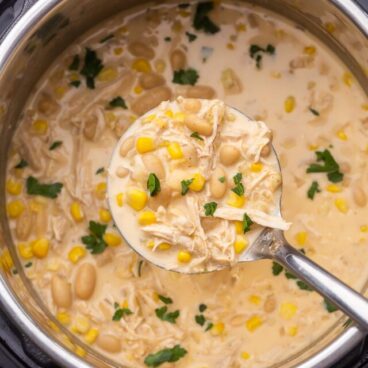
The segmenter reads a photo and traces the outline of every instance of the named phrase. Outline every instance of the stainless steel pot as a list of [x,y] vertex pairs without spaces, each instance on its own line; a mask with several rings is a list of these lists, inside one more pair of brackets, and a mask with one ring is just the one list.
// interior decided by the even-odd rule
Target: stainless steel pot
[[[68,333],[49,313],[23,274],[11,241],[5,214],[5,194],[4,183],[7,153],[10,141],[20,113],[31,90],[43,72],[64,48],[90,27],[119,11],[138,5],[148,7],[148,2],[135,0],[39,0],[13,28],[8,34],[0,46],[0,155],[2,159],[0,163],[0,242],[2,270],[0,274],[0,302],[8,314],[31,339],[62,366],[81,368],[94,366],[105,367],[115,366],[113,362],[107,360]],[[248,0],[248,2],[265,7],[291,19],[300,27],[308,29],[329,46],[347,65],[368,93],[368,16],[352,0]],[[343,318],[337,324],[312,344],[287,360],[272,367],[326,368],[338,361],[361,341],[363,334],[354,326],[345,328]],[[82,347],[88,352],[83,359],[73,353],[78,345]],[[15,268],[20,271],[16,276],[11,270]],[[326,24],[333,24],[334,29],[331,33],[331,26],[326,28]]]

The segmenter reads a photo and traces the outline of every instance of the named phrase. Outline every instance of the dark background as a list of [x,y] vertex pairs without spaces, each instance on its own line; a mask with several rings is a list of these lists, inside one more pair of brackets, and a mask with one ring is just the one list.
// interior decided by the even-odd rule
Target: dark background
[[[58,368],[58,366],[49,358],[39,351],[26,336],[19,332],[15,327],[0,311],[0,368]],[[36,0],[0,0],[0,37],[18,17],[22,16],[26,11]],[[366,340],[354,351],[348,354],[345,360],[332,368],[368,368],[368,340]],[[358,3],[368,11],[368,0],[357,0]],[[321,1],[319,0],[304,0],[307,1]]]

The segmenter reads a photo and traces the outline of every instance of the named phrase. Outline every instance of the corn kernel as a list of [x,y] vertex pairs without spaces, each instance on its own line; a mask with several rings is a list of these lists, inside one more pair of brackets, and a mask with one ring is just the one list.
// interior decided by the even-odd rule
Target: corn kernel
[[48,240],[44,238],[41,238],[36,240],[31,243],[32,251],[35,257],[41,259],[47,256],[49,248],[49,242]]
[[142,211],[138,216],[138,221],[140,225],[145,226],[150,225],[156,223],[156,216],[154,212],[152,211]]
[[235,28],[237,32],[245,32],[247,28],[245,24],[243,23],[238,23],[240,24],[236,24],[235,27]]
[[69,251],[68,256],[68,258],[71,262],[75,264],[86,255],[86,251],[85,247],[79,246],[75,246]]
[[256,330],[258,328],[263,324],[263,322],[260,316],[256,315],[254,315],[246,321],[246,327],[248,331],[252,332]]
[[248,242],[247,238],[243,235],[238,235],[237,234],[236,239],[233,245],[235,253],[238,254],[242,253],[247,247],[248,246]]
[[59,86],[54,89],[54,92],[57,98],[60,99],[64,96],[67,91],[67,88],[64,86]]
[[6,184],[6,188],[8,193],[12,195],[18,195],[21,193],[22,189],[22,183],[14,181],[10,179],[9,179]]
[[163,129],[167,128],[168,124],[167,122],[159,118],[157,119],[153,122],[157,125],[162,129]]
[[115,47],[113,51],[116,56],[118,56],[122,54],[124,50],[123,49],[122,47],[117,47],[116,49]]
[[163,242],[159,244],[158,247],[159,250],[164,250],[162,251],[169,250],[172,246],[172,245],[168,243],[164,242]]
[[291,113],[295,108],[296,102],[294,97],[292,96],[288,96],[284,102],[284,109],[286,113]]
[[[61,340],[64,346],[65,347],[70,350],[73,351],[75,347],[74,345],[66,335],[62,335],[62,339]],[[58,331],[55,332],[60,332],[59,328]]]
[[230,206],[237,208],[241,208],[244,206],[245,202],[245,197],[243,196],[239,196],[235,193],[231,191],[229,194],[229,196],[226,203]]
[[48,129],[48,123],[46,120],[40,119],[36,119],[38,120],[33,121],[32,126],[32,131],[37,134],[42,135],[46,133]]
[[360,231],[363,232],[368,232],[368,226],[367,225],[363,225],[361,226],[360,227]]
[[101,222],[106,223],[108,223],[112,220],[110,212],[106,209],[104,208],[100,208],[99,211],[99,218]]
[[229,42],[230,43],[227,43],[226,47],[230,50],[234,50],[235,47],[234,44]]
[[4,271],[9,271],[14,265],[13,260],[10,254],[8,249],[5,249],[1,254],[1,259],[0,257],[1,263],[1,265]]
[[65,325],[65,326],[70,324],[71,320],[69,313],[65,312],[59,312],[56,314],[56,318],[61,324]]
[[70,212],[73,218],[76,222],[80,222],[83,221],[84,217],[84,215],[83,211],[79,202],[73,202],[70,207]]
[[292,326],[287,329],[287,334],[292,337],[296,336],[298,332],[298,327],[296,326]]
[[159,302],[160,301],[159,297],[159,293],[155,292],[153,292],[153,296],[152,294],[153,299],[155,302]]
[[32,248],[30,245],[22,243],[21,243],[17,245],[19,255],[24,259],[29,259],[33,257],[33,253]]
[[340,212],[343,213],[347,213],[349,209],[348,204],[347,206],[346,200],[342,198],[339,198],[335,200],[335,205]]
[[185,121],[186,115],[182,112],[176,112],[173,117],[173,120],[176,122],[183,123]]
[[155,61],[155,66],[156,72],[160,73],[161,74],[165,71],[166,67],[166,62],[161,59],[159,59]]
[[99,334],[99,330],[95,328],[91,328],[84,336],[84,340],[89,344],[93,344],[96,340]]
[[148,152],[153,151],[155,148],[155,144],[153,138],[149,137],[139,137],[136,142],[136,148],[137,152],[142,154]]
[[137,59],[133,61],[132,65],[132,69],[138,72],[147,73],[151,72],[151,67],[149,62],[145,59]]
[[37,213],[43,210],[44,205],[38,200],[30,200],[29,203],[29,207],[31,211]]
[[250,295],[248,299],[250,303],[257,305],[259,305],[261,302],[261,298],[257,295]]
[[224,323],[220,322],[216,323],[215,323],[211,330],[212,335],[217,336],[222,335],[224,333],[225,327]]
[[165,112],[165,116],[169,117],[167,118],[173,119],[174,115],[173,111],[171,110],[166,110]]
[[365,103],[361,105],[362,109],[366,111],[368,111],[368,103]]
[[349,72],[345,72],[343,75],[343,80],[344,84],[348,86],[349,87],[351,87],[353,83],[353,77],[351,73]]
[[7,207],[7,212],[9,217],[13,219],[18,218],[23,212],[25,208],[25,207],[22,201],[18,200],[16,200],[8,202]]
[[128,300],[125,299],[121,304],[120,303],[121,308],[129,308],[129,304]]
[[101,82],[110,82],[114,80],[118,77],[118,71],[116,68],[108,67],[107,68],[103,68],[97,77],[97,80]]
[[318,149],[320,147],[318,145],[314,144],[310,144],[308,147],[308,148],[310,151],[314,151]]
[[143,209],[146,205],[147,201],[147,193],[139,189],[130,189],[127,193],[127,202],[129,206],[130,206],[137,211],[139,211]]
[[306,241],[307,241],[308,235],[306,231],[300,231],[295,235],[295,239],[298,245],[302,246],[305,245]]
[[106,182],[101,182],[97,184],[95,190],[95,194],[98,199],[105,199],[106,192],[107,190],[107,186]]
[[295,304],[287,302],[283,302],[280,307],[280,311],[279,311],[282,318],[283,318],[286,320],[293,318],[296,313],[298,308],[297,307]]
[[253,172],[257,173],[261,171],[263,167],[263,164],[259,162],[255,163],[252,163],[250,169]]
[[122,207],[123,205],[123,193],[118,193],[116,196],[116,202],[119,207]]
[[75,348],[74,353],[75,351],[75,354],[83,358],[84,357],[85,357],[87,353],[86,352],[83,348],[77,345]]
[[336,27],[333,23],[329,22],[328,21],[325,25],[325,30],[326,28],[327,32],[332,33],[335,31]]
[[190,262],[192,257],[190,252],[188,251],[179,251],[177,257],[178,261],[182,263],[188,263]]
[[316,51],[316,47],[314,46],[306,46],[304,49],[304,53],[311,56],[315,55]]
[[281,73],[276,71],[272,71],[271,73],[271,77],[275,79],[279,79],[283,76],[282,75]]
[[151,249],[154,248],[155,244],[153,240],[149,240],[146,245],[147,247]]
[[83,316],[80,316],[76,318],[74,322],[73,329],[75,332],[84,334],[88,332],[90,328],[90,323],[88,318]]
[[122,240],[120,236],[114,233],[108,232],[106,232],[103,237],[104,241],[110,246],[114,247],[119,246],[122,242]]
[[241,353],[241,358],[245,360],[246,360],[250,359],[250,355],[249,353],[244,351],[244,352]]
[[167,150],[169,154],[172,159],[178,159],[183,158],[183,152],[181,147],[179,143],[175,142],[170,142],[168,146],[167,145]]
[[192,178],[193,178],[193,180],[191,184],[189,185],[189,189],[193,191],[198,192],[202,190],[205,184],[205,178],[199,173],[195,173]]
[[338,193],[342,191],[342,190],[341,186],[334,184],[329,184],[328,186],[327,184],[326,190],[329,192],[334,193]]
[[336,134],[336,135],[339,139],[344,141],[348,140],[348,136],[347,135],[343,130],[339,130]]
[[243,229],[243,225],[241,221],[235,221],[235,228],[236,234],[239,234],[240,235],[244,233]]
[[49,320],[48,324],[52,330],[58,333],[59,331],[60,333],[60,329],[54,322],[50,321]]
[[139,85],[135,86],[133,90],[135,94],[141,94],[143,92],[143,88]]
[[149,123],[155,120],[157,116],[156,114],[151,114],[147,116],[142,119],[142,123],[145,124]]

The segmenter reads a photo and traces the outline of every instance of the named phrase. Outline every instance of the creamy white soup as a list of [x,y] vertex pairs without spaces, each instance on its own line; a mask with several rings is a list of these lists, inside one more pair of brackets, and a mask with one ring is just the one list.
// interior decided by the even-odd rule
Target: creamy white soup
[[[7,210],[13,239],[27,276],[52,314],[84,343],[125,367],[151,367],[208,368],[267,367],[300,351],[326,332],[340,316],[333,306],[278,264],[267,261],[240,264],[218,272],[196,275],[184,275],[159,268],[140,258],[122,239],[114,225],[106,198],[107,170],[115,146],[126,129],[138,118],[164,101],[182,98],[219,99],[255,120],[265,121],[272,131],[273,143],[281,161],[283,181],[282,215],[292,225],[285,235],[293,245],[356,289],[361,288],[366,278],[368,219],[366,185],[368,177],[368,101],[350,71],[320,41],[288,21],[259,8],[223,2],[199,4],[165,4],[118,15],[80,38],[57,59],[36,87],[25,108],[13,141],[8,162],[7,191]],[[327,32],[339,32],[331,19],[324,19]],[[127,194],[122,189],[121,204],[127,206]],[[86,353],[85,348],[78,347],[74,351],[83,357]]]

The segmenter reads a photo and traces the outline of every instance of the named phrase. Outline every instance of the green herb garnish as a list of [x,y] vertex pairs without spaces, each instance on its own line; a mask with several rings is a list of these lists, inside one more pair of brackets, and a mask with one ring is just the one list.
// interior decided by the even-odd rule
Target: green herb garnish
[[172,38],[171,40],[171,37],[166,37],[164,38],[165,42],[171,42]]
[[207,309],[207,305],[203,304],[200,304],[198,310],[199,308],[199,310],[201,313],[205,311]]
[[339,171],[340,167],[339,166],[328,149],[323,150],[325,151],[316,151],[315,153],[317,158],[316,162],[322,162],[324,164],[314,163],[309,166],[306,171],[308,173],[327,173],[328,180],[334,183],[341,182],[343,179],[344,174]]
[[189,187],[194,180],[193,177],[192,179],[184,180],[181,181],[181,186],[182,192],[181,190],[181,195],[185,195],[189,191]]
[[188,36],[188,41],[191,42],[192,42],[197,39],[197,35],[187,32],[186,33],[187,38]]
[[272,262],[272,272],[274,276],[277,276],[281,274],[284,268],[283,266],[276,262]]
[[212,329],[213,327],[213,323],[211,322],[209,322],[205,330],[206,332]]
[[325,309],[329,312],[327,313],[332,313],[338,310],[338,308],[328,300],[325,297],[324,299],[324,303]]
[[205,326],[204,325],[206,321],[206,319],[203,314],[199,315],[196,315],[195,318],[195,322],[201,326]]
[[150,194],[152,197],[156,195],[160,192],[161,188],[160,186],[160,182],[158,178],[154,173],[150,173],[148,177],[147,184],[147,189],[149,190]]
[[244,187],[242,183],[241,182],[242,178],[242,174],[241,173],[237,173],[233,178],[233,179],[235,186],[235,187],[231,189],[231,190],[239,196],[245,195],[244,194]]
[[199,77],[198,73],[195,69],[191,68],[187,68],[189,69],[183,69],[174,71],[174,74],[172,82],[177,84],[186,85],[195,85]]
[[103,173],[105,171],[104,167],[101,167],[97,169],[95,173],[97,175]]
[[107,225],[105,225],[98,223],[94,221],[90,221],[89,224],[89,229],[90,235],[84,236],[81,239],[83,243],[84,244],[85,244],[87,249],[93,254],[100,254],[106,249],[107,245],[103,238],[104,235],[107,227]]
[[139,260],[138,267],[138,276],[141,277],[142,275],[142,268],[144,264],[144,262],[142,259],[140,262]]
[[316,194],[320,192],[321,192],[321,190],[317,181],[313,181],[310,187],[307,192],[307,196],[312,200],[313,200]]
[[80,88],[79,87],[81,83],[81,82],[80,80],[76,80],[71,82],[70,81],[70,85],[76,88]]
[[316,110],[311,107],[308,108],[311,113],[316,116],[320,116],[320,113]]
[[85,49],[85,53],[84,64],[82,69],[80,72],[86,79],[86,84],[88,88],[93,89],[95,88],[95,77],[100,73],[103,68],[103,65],[102,60],[97,57],[97,53],[94,51],[88,48]]
[[251,44],[249,48],[249,53],[250,57],[256,61],[256,66],[259,70],[261,67],[261,63],[263,55],[264,54],[274,55],[275,53],[275,48],[273,45],[269,44],[264,48],[258,45],[254,44]]
[[[128,308],[117,308],[112,318],[113,321],[120,321],[122,317],[124,317],[126,315],[130,315],[134,313]],[[116,303],[115,306],[116,308]]]
[[109,40],[113,38],[114,38],[114,34],[110,34],[106,36],[100,40],[100,43],[104,43]]
[[74,55],[73,59],[71,63],[68,68],[69,70],[74,71],[74,70],[78,70],[80,65],[80,59],[79,55]]
[[167,304],[172,304],[173,302],[173,301],[170,297],[166,297],[162,295],[158,295],[158,297],[164,304],[169,305]]
[[170,363],[178,361],[179,359],[183,357],[187,354],[187,350],[183,348],[179,345],[176,345],[172,348],[166,348],[159,351],[153,354],[149,354],[145,359],[144,362],[146,366],[153,367],[158,367],[164,363],[168,362]]
[[243,232],[244,234],[250,230],[250,226],[253,225],[253,222],[251,218],[245,213],[244,212],[242,226]]
[[31,267],[32,266],[32,262],[29,262],[25,264],[24,267],[27,268]]
[[205,215],[208,216],[213,216],[213,215],[215,212],[217,207],[217,203],[215,202],[211,202],[204,204]]
[[221,183],[225,183],[225,179],[226,181],[225,176],[221,176],[223,177],[219,177],[218,179]]
[[297,279],[297,277],[293,274],[290,272],[286,270],[285,271],[285,277],[288,279]]
[[125,101],[121,96],[118,96],[114,98],[109,102],[109,108],[115,108],[120,107],[124,109],[126,109],[128,108]]
[[55,199],[61,191],[63,184],[58,182],[57,183],[47,184],[43,184],[38,181],[39,180],[33,177],[34,176],[29,176],[26,182],[27,194],[32,195],[38,195],[43,196],[49,198]]
[[26,160],[22,159],[21,159],[19,163],[13,168],[18,169],[22,169],[28,166],[28,162]]
[[197,133],[199,132],[193,132],[190,136],[190,137],[195,138],[199,140],[203,140],[201,141],[205,140]]
[[176,323],[176,319],[179,317],[180,313],[179,309],[173,312],[168,312],[168,308],[167,306],[163,306],[163,307],[155,309],[156,316],[163,321],[166,321],[173,324]]
[[209,18],[208,13],[212,11],[214,8],[214,3],[210,1],[208,2],[201,2],[197,4],[193,21],[193,27],[197,30],[202,30],[206,33],[210,34],[214,34],[220,31],[220,27],[217,25]]
[[64,143],[61,141],[55,141],[49,146],[49,150],[54,150],[62,145]]
[[302,290],[309,291],[313,291],[315,290],[308,285],[308,284],[301,280],[297,280],[299,281],[296,281],[297,286]]

